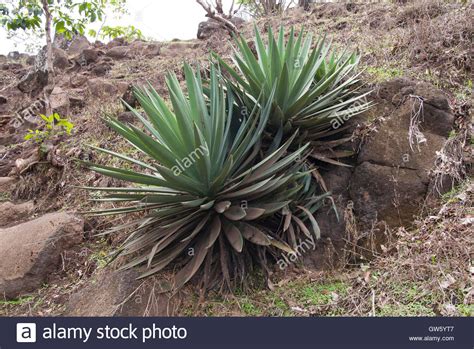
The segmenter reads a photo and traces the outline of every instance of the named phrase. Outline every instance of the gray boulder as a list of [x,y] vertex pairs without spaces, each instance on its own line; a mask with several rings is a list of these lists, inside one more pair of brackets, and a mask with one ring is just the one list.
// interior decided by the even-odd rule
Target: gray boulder
[[69,99],[69,95],[67,91],[62,88],[58,86],[56,86],[52,91],[49,97],[50,101],[50,106],[52,110],[52,111],[57,113],[61,116],[67,116],[69,113],[70,104]]
[[39,218],[8,228],[0,229],[0,294],[7,299],[13,299],[23,294],[34,290],[46,281],[51,273],[55,272],[61,260],[60,254],[67,249],[81,242],[83,233],[83,221],[69,213],[59,212],[47,214]]
[[[376,132],[372,133],[361,149],[357,161],[358,165],[351,180],[350,195],[355,205],[355,211],[360,220],[370,226],[375,220],[384,221],[391,227],[411,224],[426,196],[430,181],[430,171],[434,165],[437,153],[443,146],[453,126],[454,118],[447,99],[441,91],[426,83],[419,83],[405,79],[396,79],[380,86],[377,93],[375,112],[386,116]],[[410,131],[416,123],[420,138],[413,137],[410,142]],[[419,115],[415,118],[417,111]]]
[[73,38],[69,44],[67,49],[66,52],[70,59],[78,56],[81,55],[84,50],[89,48],[91,46],[89,42],[86,37],[79,35]]
[[17,51],[13,51],[8,53],[7,57],[12,60],[16,60],[20,59],[20,53]]
[[[216,20],[210,18],[206,21],[200,22],[198,27],[197,38],[201,40],[209,39],[214,33],[221,33],[226,30],[224,24]],[[234,17],[229,20],[239,29],[246,21],[238,17]]]

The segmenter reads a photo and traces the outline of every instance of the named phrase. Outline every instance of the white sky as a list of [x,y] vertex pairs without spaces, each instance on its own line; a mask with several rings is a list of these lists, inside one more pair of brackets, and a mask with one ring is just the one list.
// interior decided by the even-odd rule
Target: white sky
[[[184,40],[196,38],[197,31],[199,22],[206,20],[205,12],[199,4],[194,0],[127,0],[127,8],[130,14],[119,19],[111,19],[107,21],[107,25],[123,25],[121,26],[133,25],[141,30],[146,37],[151,37],[159,41],[167,41],[175,38]],[[6,32],[0,28],[0,54],[5,54],[11,51],[16,50],[23,52],[25,51],[25,43],[20,39],[12,40],[6,38]],[[224,7],[227,11],[233,0],[223,0]]]

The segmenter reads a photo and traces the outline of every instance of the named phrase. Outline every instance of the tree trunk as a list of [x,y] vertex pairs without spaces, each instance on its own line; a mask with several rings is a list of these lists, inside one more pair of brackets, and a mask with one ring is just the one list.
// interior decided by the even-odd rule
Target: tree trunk
[[45,15],[45,32],[46,36],[47,56],[47,68],[48,72],[54,80],[53,54],[53,51],[51,33],[51,13],[50,13],[48,4],[47,0],[42,0],[42,4]]
[[[53,50],[51,34],[51,15],[48,4],[47,0],[41,0],[43,8],[45,15],[45,31],[46,39],[47,59],[48,83],[54,86],[54,77],[53,54]],[[46,89],[44,93],[45,100],[46,114],[51,116],[52,112],[49,96],[47,94]]]
[[310,0],[298,0],[298,6],[303,8],[306,12],[307,11],[310,9]]

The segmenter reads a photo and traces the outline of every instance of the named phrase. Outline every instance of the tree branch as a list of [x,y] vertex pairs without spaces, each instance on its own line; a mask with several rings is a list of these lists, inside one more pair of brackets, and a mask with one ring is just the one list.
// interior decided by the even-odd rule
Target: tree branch
[[222,0],[216,0],[216,4],[215,7],[217,11],[218,14],[225,16],[223,10]]
[[237,29],[235,25],[228,19],[223,17],[223,15],[216,13],[208,2],[204,2],[204,0],[196,0],[196,1],[206,12],[206,17],[213,19],[223,24],[230,33],[237,33]]

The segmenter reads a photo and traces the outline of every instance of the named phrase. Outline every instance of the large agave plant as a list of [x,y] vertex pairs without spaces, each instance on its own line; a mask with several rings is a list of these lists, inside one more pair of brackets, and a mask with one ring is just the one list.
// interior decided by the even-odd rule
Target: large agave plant
[[[305,140],[316,140],[333,134],[343,129],[342,125],[351,117],[364,111],[369,107],[364,98],[366,94],[357,94],[358,73],[354,73],[360,58],[354,53],[348,54],[337,54],[326,41],[325,37],[320,37],[312,49],[312,35],[304,36],[303,29],[296,38],[292,27],[288,39],[285,43],[284,31],[281,26],[277,39],[273,34],[271,28],[268,28],[268,44],[264,43],[258,30],[255,26],[254,52],[243,36],[235,39],[237,47],[233,56],[234,68],[218,55],[214,55],[234,80],[234,90],[238,91],[242,102],[248,106],[253,105],[260,95],[265,103],[273,99],[270,124],[276,130],[281,129],[290,134],[299,128]],[[276,85],[276,90],[273,97],[273,89]]]
[[[289,154],[288,149],[294,135],[282,144],[274,143],[264,153],[261,148],[261,138],[272,108],[274,92],[270,91],[265,103],[258,105],[247,115],[236,114],[231,89],[223,86],[219,70],[211,65],[209,83],[204,94],[200,75],[185,65],[187,97],[183,92],[175,75],[168,75],[167,83],[172,110],[152,87],[136,90],[136,97],[147,116],[134,109],[130,109],[143,125],[142,129],[111,118],[106,120],[107,124],[122,136],[149,160],[143,161],[105,149],[93,148],[134,166],[137,170],[88,163],[91,169],[102,174],[135,184],[129,187],[105,188],[88,187],[104,193],[97,201],[125,204],[120,207],[91,212],[97,215],[111,215],[145,211],[143,218],[115,228],[109,232],[127,228],[131,231],[118,253],[133,257],[125,267],[145,265],[144,277],[158,272],[174,261],[182,265],[171,286],[176,289],[182,286],[201,270],[205,280],[223,280],[230,284],[232,280],[242,277],[250,260],[263,255],[267,247],[291,252],[290,239],[278,229],[270,230],[270,225],[278,220],[282,213],[287,214],[295,205],[293,201],[308,192],[308,173],[301,170],[302,162],[297,160],[304,155],[306,145]],[[300,216],[306,214],[301,208]]]

